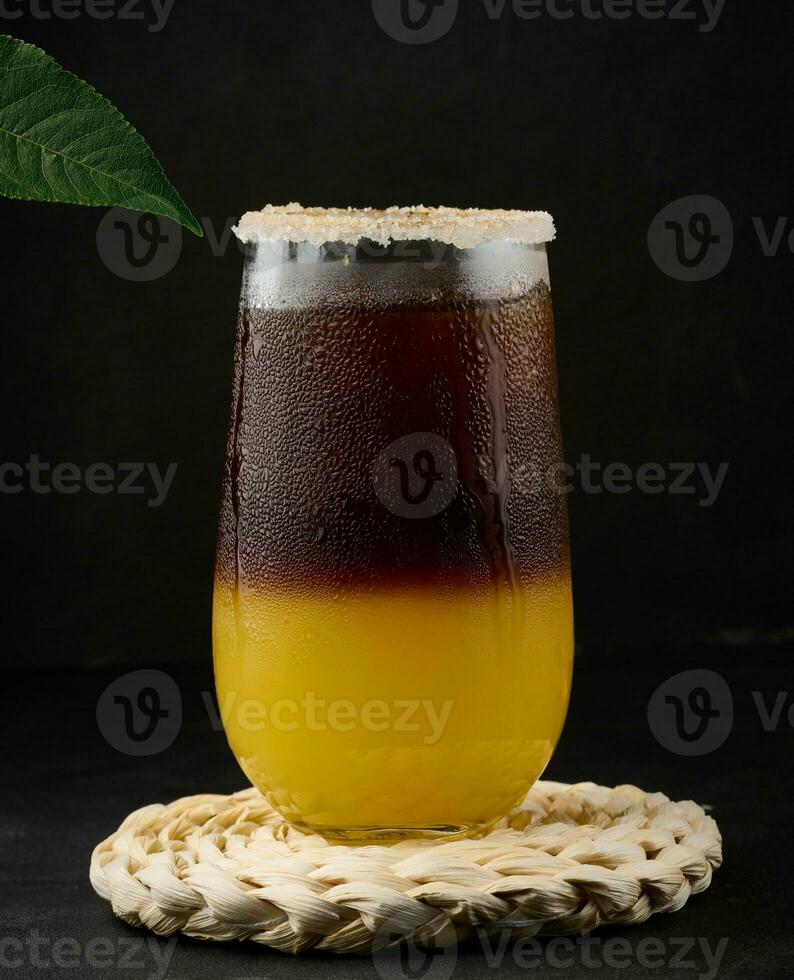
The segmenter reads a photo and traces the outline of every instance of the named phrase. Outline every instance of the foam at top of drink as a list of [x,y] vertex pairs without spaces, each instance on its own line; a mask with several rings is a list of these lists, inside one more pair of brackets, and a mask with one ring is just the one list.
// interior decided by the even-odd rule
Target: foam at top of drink
[[504,241],[525,244],[538,244],[553,240],[556,233],[552,216],[545,212],[538,211],[463,209],[444,207],[391,207],[383,210],[371,209],[304,207],[295,202],[284,206],[267,205],[260,211],[246,212],[234,230],[239,239],[246,242],[269,241],[308,242],[316,247],[330,241],[354,244],[365,238],[386,246],[392,241],[433,239],[465,250],[490,241]]

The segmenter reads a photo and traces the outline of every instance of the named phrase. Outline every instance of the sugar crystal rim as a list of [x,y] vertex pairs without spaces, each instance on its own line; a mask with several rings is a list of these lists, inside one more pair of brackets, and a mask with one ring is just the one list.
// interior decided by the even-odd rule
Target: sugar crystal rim
[[443,242],[462,249],[471,248],[487,242],[505,242],[525,244],[541,244],[555,239],[556,231],[551,215],[542,211],[468,209],[418,206],[375,209],[304,207],[296,202],[283,206],[266,205],[262,210],[245,213],[233,230],[240,240],[246,242],[274,241],[307,242],[315,246],[330,242],[356,244],[362,239],[369,239],[385,246],[394,241],[430,239]]

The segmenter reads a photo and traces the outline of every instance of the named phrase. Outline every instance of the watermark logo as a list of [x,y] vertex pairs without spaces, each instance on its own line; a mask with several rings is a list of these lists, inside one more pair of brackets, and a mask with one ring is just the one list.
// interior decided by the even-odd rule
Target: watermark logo
[[695,669],[677,674],[663,682],[656,690],[649,701],[647,714],[649,727],[656,740],[666,749],[680,756],[700,756],[713,752],[725,742],[731,731],[733,719],[733,699],[729,686],[723,677],[711,670]]
[[143,669],[128,673],[112,682],[100,696],[96,711],[97,724],[102,735],[111,746],[124,754],[132,756],[149,756],[161,753],[173,743],[180,731],[182,720],[182,698],[176,682],[165,672],[152,669]]
[[400,437],[387,446],[375,459],[371,468],[371,479],[376,494],[382,505],[396,515],[410,519],[421,519],[434,516],[442,512],[454,498],[458,489],[456,456],[451,446],[440,434],[429,432],[417,432]]
[[458,0],[372,0],[373,13],[377,22],[383,31],[395,40],[403,43],[417,45],[431,43],[444,37],[452,27],[457,16]]
[[[183,227],[168,219],[149,213],[140,213],[121,208],[114,208],[104,214],[97,228],[96,240],[98,253],[105,266],[114,274],[126,280],[137,282],[148,282],[167,276],[178,263],[184,244]],[[233,245],[241,254],[245,254],[245,245],[236,238],[232,230],[238,219],[234,215],[215,220],[212,216],[203,216],[198,219],[204,233],[203,244],[214,258],[224,257]]]
[[413,939],[405,937],[396,925],[387,921],[376,933],[372,958],[375,971],[382,980],[449,980],[453,976],[458,957],[457,944],[454,934],[454,927],[448,926],[452,933],[447,943],[443,945],[432,940],[420,947]]
[[731,215],[724,203],[709,195],[691,195],[672,202],[659,211],[649,226],[647,242],[651,257],[662,272],[674,279],[686,282],[702,282],[715,277],[727,266],[733,251],[734,233]]
[[100,258],[107,268],[116,275],[126,280],[136,282],[149,282],[165,276],[175,267],[182,251],[182,229],[180,225],[153,214],[132,212],[121,208],[113,208],[104,215],[97,229],[97,247]]

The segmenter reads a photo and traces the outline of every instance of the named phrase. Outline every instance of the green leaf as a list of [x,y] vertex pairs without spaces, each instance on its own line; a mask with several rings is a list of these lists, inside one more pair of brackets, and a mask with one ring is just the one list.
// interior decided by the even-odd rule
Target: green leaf
[[61,67],[48,55],[34,45],[0,34],[0,195],[21,199],[100,206],[115,206],[162,215],[177,221],[199,236],[203,234],[200,224],[170,182],[145,140],[110,102],[83,81]]

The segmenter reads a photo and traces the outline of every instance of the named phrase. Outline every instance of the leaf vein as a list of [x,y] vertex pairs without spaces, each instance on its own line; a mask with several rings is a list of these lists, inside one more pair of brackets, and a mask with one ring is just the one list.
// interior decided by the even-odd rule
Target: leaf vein
[[[139,194],[143,194],[157,201],[161,201],[173,208],[168,199],[159,194],[152,193],[144,188],[106,172],[67,155],[59,151],[0,126],[0,134],[11,136],[18,141],[27,143],[38,149],[40,153],[47,152],[59,157],[65,161],[84,168],[93,174],[98,174],[111,180]],[[20,168],[23,165],[20,159]],[[20,149],[17,148],[17,155]]]

